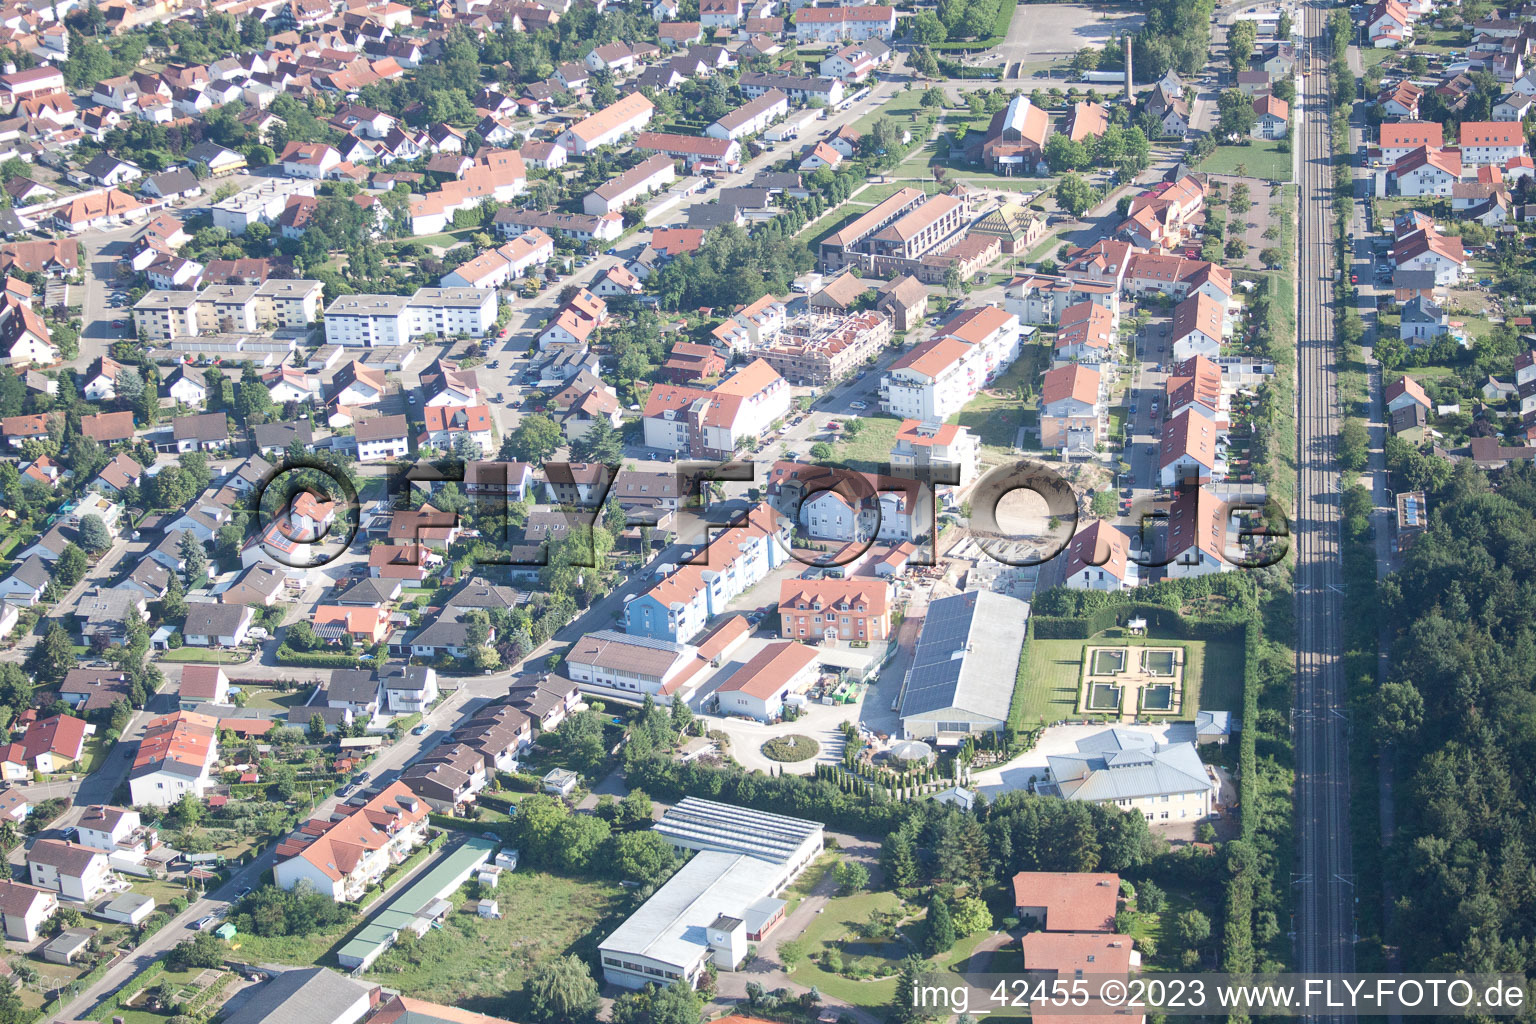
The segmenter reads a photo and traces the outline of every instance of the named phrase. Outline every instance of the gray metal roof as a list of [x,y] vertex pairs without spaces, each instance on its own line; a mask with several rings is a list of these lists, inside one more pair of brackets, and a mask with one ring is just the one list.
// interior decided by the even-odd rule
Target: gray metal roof
[[952,707],[1000,721],[1007,719],[1030,606],[1025,601],[987,591],[973,591],[940,599],[930,603],[907,676],[900,712],[902,718],[938,711]]
[[675,844],[694,849],[732,852],[778,863],[788,860],[810,836],[821,834],[823,827],[822,823],[691,797],[686,797],[666,812],[653,829]]
[[334,1024],[361,998],[366,998],[373,986],[364,984],[327,968],[313,967],[289,971],[278,975],[264,985],[234,1013],[225,1018],[224,1024]]
[[688,861],[639,908],[599,945],[601,951],[634,954],[681,967],[690,967],[709,951],[706,930],[723,915],[738,918],[771,891],[772,879],[751,857],[705,850]]
[[1113,728],[1084,739],[1077,744],[1079,754],[1047,756],[1051,774],[1064,798],[1073,800],[1108,801],[1197,792],[1212,789],[1212,785],[1193,743],[1159,745],[1148,734]]

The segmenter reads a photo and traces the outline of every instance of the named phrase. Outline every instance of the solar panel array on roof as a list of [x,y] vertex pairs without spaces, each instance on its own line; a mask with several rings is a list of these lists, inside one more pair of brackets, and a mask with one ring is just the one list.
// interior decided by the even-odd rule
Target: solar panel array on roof
[[930,603],[905,684],[900,714],[904,718],[957,706],[1001,720],[1007,717],[1029,605],[1024,601],[991,592],[973,590]]
[[670,809],[653,828],[674,844],[690,848],[742,853],[759,859],[781,862],[790,860],[811,836],[819,836],[823,829],[822,823],[787,816],[768,813],[692,797],[686,797]]
[[1416,497],[1411,495],[1405,498],[1403,508],[1404,508],[1403,525],[1411,527],[1421,526],[1420,508]]

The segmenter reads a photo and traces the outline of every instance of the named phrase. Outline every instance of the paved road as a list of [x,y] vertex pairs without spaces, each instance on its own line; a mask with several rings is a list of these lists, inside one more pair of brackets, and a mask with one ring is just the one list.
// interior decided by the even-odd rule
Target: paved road
[[[226,909],[241,890],[256,887],[272,865],[273,857],[270,847],[238,871],[227,883],[199,899],[138,948],[133,955],[115,967],[56,1014],[56,1019],[67,1020],[79,1019],[102,999],[142,971],[176,944],[189,936],[188,925],[205,915]],[[447,698],[424,719],[430,730],[421,736],[410,734],[382,750],[370,767],[371,785],[391,782],[425,751],[440,743],[464,717],[485,702],[487,688],[466,685]],[[320,803],[311,813],[311,817],[326,817],[342,802],[334,796]],[[498,692],[505,692],[504,678]]]
[[[1353,971],[1353,895],[1349,819],[1349,773],[1340,621],[1342,614],[1341,538],[1339,532],[1341,479],[1334,462],[1334,443],[1340,420],[1332,320],[1331,174],[1326,79],[1321,72],[1304,76],[1301,91],[1303,122],[1298,149],[1301,170],[1298,301],[1298,475],[1296,523],[1297,678],[1295,716],[1297,747],[1296,807],[1300,850],[1297,928],[1298,968],[1305,973]],[[1301,11],[1304,36],[1320,52],[1326,52],[1325,7],[1308,5]]]

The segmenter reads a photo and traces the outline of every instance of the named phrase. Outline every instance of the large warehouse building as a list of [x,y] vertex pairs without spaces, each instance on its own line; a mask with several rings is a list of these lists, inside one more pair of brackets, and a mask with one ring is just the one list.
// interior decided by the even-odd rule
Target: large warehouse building
[[960,743],[966,736],[1001,730],[1006,722],[1014,689],[1015,671],[1022,651],[1029,603],[993,592],[971,591],[931,602],[904,684],[900,710],[903,737],[952,745]]
[[630,988],[683,980],[693,986],[711,961],[718,970],[735,970],[746,956],[749,943],[756,943],[783,919],[786,904],[780,895],[823,849],[823,827],[820,823],[689,797],[672,807],[654,828],[677,849],[699,852],[599,946],[606,982]]

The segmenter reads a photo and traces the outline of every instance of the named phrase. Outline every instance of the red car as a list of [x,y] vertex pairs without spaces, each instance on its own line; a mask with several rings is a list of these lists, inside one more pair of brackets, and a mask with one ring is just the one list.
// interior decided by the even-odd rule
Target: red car
[[1351,284],[1358,284],[1358,275],[1351,274],[1350,279]]
[[124,325],[123,321],[115,320],[111,322],[111,327],[115,329],[121,329]]

